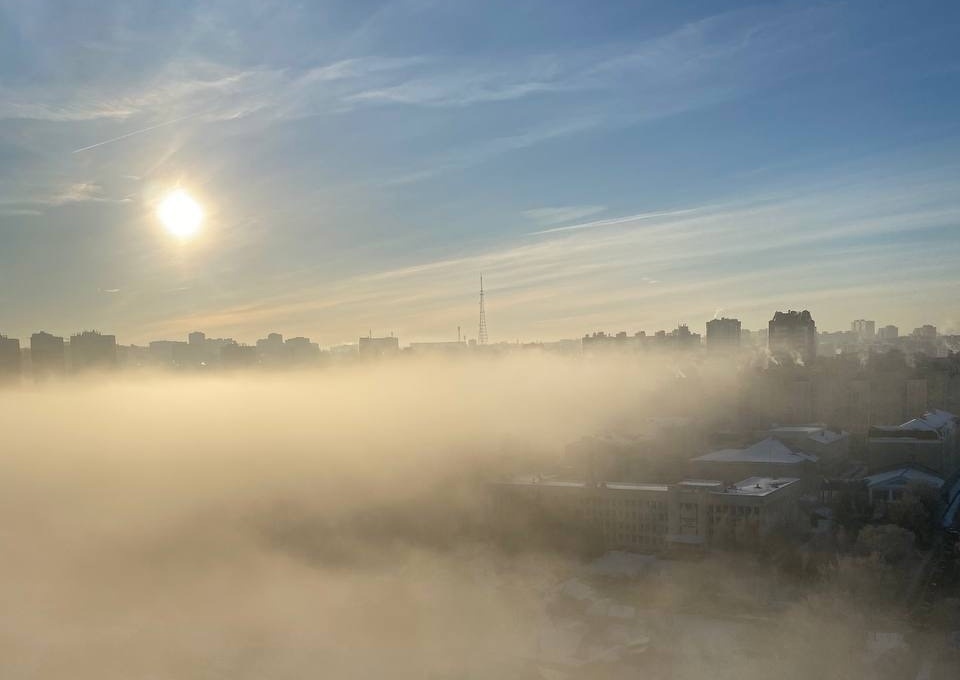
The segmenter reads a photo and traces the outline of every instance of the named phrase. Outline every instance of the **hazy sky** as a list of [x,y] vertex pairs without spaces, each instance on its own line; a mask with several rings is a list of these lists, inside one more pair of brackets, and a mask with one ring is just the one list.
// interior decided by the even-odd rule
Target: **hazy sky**
[[[288,3],[283,9],[259,1],[54,3],[0,0],[0,331],[23,338],[41,327],[61,334],[92,327],[116,333],[122,343],[181,337],[195,328],[250,341],[270,331],[308,335],[326,345],[393,330],[403,341],[455,339],[458,324],[475,336],[477,276],[486,276],[490,340],[572,338],[594,330],[656,330],[687,321],[695,330],[716,313],[739,316],[748,328],[762,327],[776,308],[810,308],[820,327],[843,328],[860,316],[910,329],[925,322],[960,331],[960,40],[960,4],[954,2],[734,3],[403,0]],[[154,215],[157,199],[179,183],[203,204],[208,216],[202,237],[182,245],[163,232]]]

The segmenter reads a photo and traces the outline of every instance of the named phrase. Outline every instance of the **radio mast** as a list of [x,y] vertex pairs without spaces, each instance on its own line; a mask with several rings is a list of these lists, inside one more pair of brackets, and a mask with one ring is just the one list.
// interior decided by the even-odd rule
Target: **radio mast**
[[477,341],[479,345],[485,345],[488,341],[488,335],[485,314],[483,279],[481,274],[480,279],[480,298],[479,305],[480,311],[479,322],[478,339]]

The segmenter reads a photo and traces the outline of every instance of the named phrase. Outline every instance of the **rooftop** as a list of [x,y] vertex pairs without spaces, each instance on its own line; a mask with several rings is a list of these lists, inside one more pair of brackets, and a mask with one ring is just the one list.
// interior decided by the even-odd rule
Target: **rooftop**
[[552,487],[576,487],[583,488],[587,485],[582,481],[573,481],[556,479],[551,477],[540,475],[520,475],[503,481],[502,483],[510,485],[527,486],[534,485]]
[[658,491],[665,492],[669,490],[668,485],[660,484],[631,483],[611,482],[607,482],[603,485],[608,489],[616,490],[639,491]]
[[729,463],[746,462],[788,464],[798,464],[806,462],[815,462],[819,459],[814,455],[798,452],[792,450],[780,441],[772,437],[768,437],[748,447],[740,449],[724,449],[711,452],[693,459],[697,462],[725,462]]
[[874,487],[905,486],[912,483],[923,483],[938,489],[944,485],[944,478],[932,471],[928,471],[911,465],[904,465],[893,469],[885,470],[868,476],[864,479],[868,487]]
[[719,480],[693,479],[685,479],[678,483],[681,486],[699,488],[709,488],[713,489],[718,487],[722,487],[723,482]]
[[924,413],[921,417],[913,419],[899,426],[903,429],[922,429],[939,430],[948,424],[955,423],[958,417],[952,413],[938,409]]
[[783,488],[800,481],[798,478],[787,477],[783,478],[757,477],[750,477],[739,482],[721,491],[713,492],[718,494],[762,497],[774,493]]

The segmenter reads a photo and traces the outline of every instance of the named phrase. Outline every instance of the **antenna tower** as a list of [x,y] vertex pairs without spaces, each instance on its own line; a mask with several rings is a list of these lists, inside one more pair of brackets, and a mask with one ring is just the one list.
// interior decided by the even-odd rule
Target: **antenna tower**
[[488,340],[488,336],[485,313],[484,299],[483,280],[481,274],[480,279],[480,300],[479,304],[480,310],[478,340],[477,339],[478,344],[483,345],[487,344]]

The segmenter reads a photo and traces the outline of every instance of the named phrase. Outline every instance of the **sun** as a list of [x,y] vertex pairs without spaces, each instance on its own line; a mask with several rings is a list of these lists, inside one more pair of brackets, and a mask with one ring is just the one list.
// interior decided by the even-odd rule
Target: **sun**
[[168,232],[172,235],[182,240],[189,239],[197,233],[201,225],[204,216],[202,207],[185,191],[178,188],[167,195],[160,203],[157,210],[157,215]]

